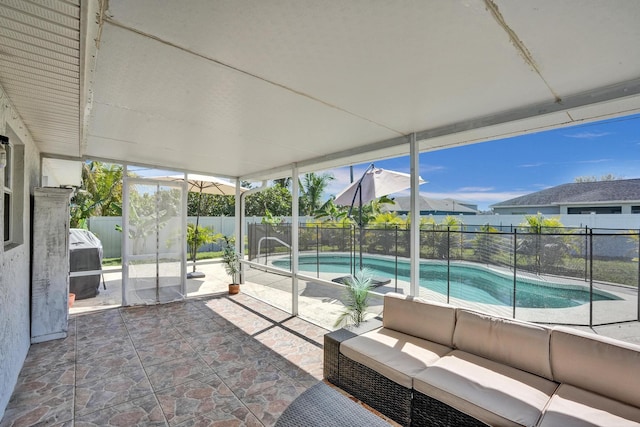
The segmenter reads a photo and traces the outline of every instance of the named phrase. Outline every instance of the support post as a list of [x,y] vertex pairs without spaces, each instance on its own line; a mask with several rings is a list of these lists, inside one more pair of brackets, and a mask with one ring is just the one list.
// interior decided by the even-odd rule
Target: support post
[[593,231],[591,228],[589,231],[589,250],[590,254],[589,271],[589,283],[590,292],[589,315],[589,326],[593,328]]
[[291,265],[292,279],[292,310],[291,314],[294,316],[298,316],[298,292],[299,254],[299,180],[298,178],[299,172],[297,164],[293,164],[292,171],[292,225],[291,241],[292,261]]
[[398,225],[395,225],[395,290],[396,293],[398,290]]
[[517,276],[517,255],[516,257],[517,251],[517,228],[513,230],[513,287],[512,310],[512,316],[515,320],[516,316],[516,308]]
[[[183,208],[181,214],[181,228],[184,234],[183,241],[187,241],[187,213],[188,197],[187,172],[184,175],[184,182],[182,187],[182,191],[181,204]],[[187,277],[187,255],[186,251],[182,251],[181,260],[181,273],[180,277],[183,278]],[[181,292],[184,298],[187,294],[186,280],[182,279],[181,282]],[[195,266],[195,259],[194,261],[194,268]],[[104,282],[104,276],[103,279]]]
[[447,303],[451,302],[450,301],[450,290],[451,292],[450,285],[451,281],[450,280],[450,254],[451,250],[450,243],[450,226],[447,226]]
[[[241,185],[239,178],[236,178],[235,185],[235,251],[240,254],[240,258],[244,259],[243,243],[244,241],[244,210],[242,204],[242,194],[240,190]],[[244,284],[244,263],[241,262],[239,276],[239,283]]]
[[410,290],[409,294],[415,296],[419,296],[420,268],[420,213],[418,204],[419,196],[419,151],[418,144],[416,140],[416,133],[410,134],[410,157],[411,191],[410,208],[411,215],[410,234]]
[[122,206],[122,220],[121,227],[123,231],[122,236],[122,252],[121,256],[122,262],[122,306],[128,306],[127,291],[129,283],[129,260],[130,242],[128,236],[129,206],[129,196],[128,167],[126,163],[123,166],[123,183]]

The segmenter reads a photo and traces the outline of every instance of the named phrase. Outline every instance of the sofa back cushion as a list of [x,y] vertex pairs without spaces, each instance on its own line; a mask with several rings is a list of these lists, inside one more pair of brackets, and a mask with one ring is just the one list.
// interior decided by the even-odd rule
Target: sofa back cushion
[[551,334],[551,363],[553,375],[555,381],[569,384],[640,408],[640,346],[626,343],[616,340],[562,327],[556,327]]
[[537,325],[479,313],[467,310],[459,309],[457,313],[457,319],[453,343],[455,348],[537,375],[549,379],[553,379],[549,357],[549,351],[550,329]]
[[456,309],[452,306],[435,302],[429,302],[420,298],[393,293],[387,293],[384,298],[383,326],[390,329],[447,346],[452,348],[452,340],[456,319]]

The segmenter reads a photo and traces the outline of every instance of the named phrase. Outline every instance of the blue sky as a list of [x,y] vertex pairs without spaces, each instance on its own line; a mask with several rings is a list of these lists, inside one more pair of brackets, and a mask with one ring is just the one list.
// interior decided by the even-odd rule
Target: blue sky
[[[580,176],[600,176],[610,174],[627,179],[640,177],[640,114],[604,121],[449,149],[420,154],[420,176],[428,182],[420,187],[421,194],[435,198],[453,198],[477,204],[481,210],[487,210],[489,205],[525,194],[573,181]],[[326,191],[327,195],[338,193],[349,184],[349,167],[329,170],[335,177]],[[409,157],[401,157],[373,162],[378,167],[405,172],[409,172]],[[358,178],[369,164],[354,165],[354,179]]]

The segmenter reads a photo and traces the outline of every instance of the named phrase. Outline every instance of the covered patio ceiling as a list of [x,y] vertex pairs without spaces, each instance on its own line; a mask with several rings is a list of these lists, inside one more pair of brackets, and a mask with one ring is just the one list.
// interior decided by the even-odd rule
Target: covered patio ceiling
[[269,1],[75,0],[38,0],[0,0],[0,83],[44,154],[68,158],[93,158],[246,179],[274,178],[288,175],[296,163],[301,172],[408,154],[408,135],[415,132],[421,152],[640,112],[640,2],[633,0],[541,0],[536,2],[489,0],[429,1],[385,0]]

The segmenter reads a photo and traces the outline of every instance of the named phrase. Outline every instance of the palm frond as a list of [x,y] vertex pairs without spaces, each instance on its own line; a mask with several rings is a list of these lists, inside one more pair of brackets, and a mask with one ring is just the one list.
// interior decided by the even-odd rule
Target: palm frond
[[351,323],[357,326],[364,321],[367,313],[369,298],[369,291],[371,290],[372,274],[371,270],[364,268],[345,280],[346,285],[344,298],[345,308],[338,318],[334,326],[338,327],[343,324],[347,324]]

